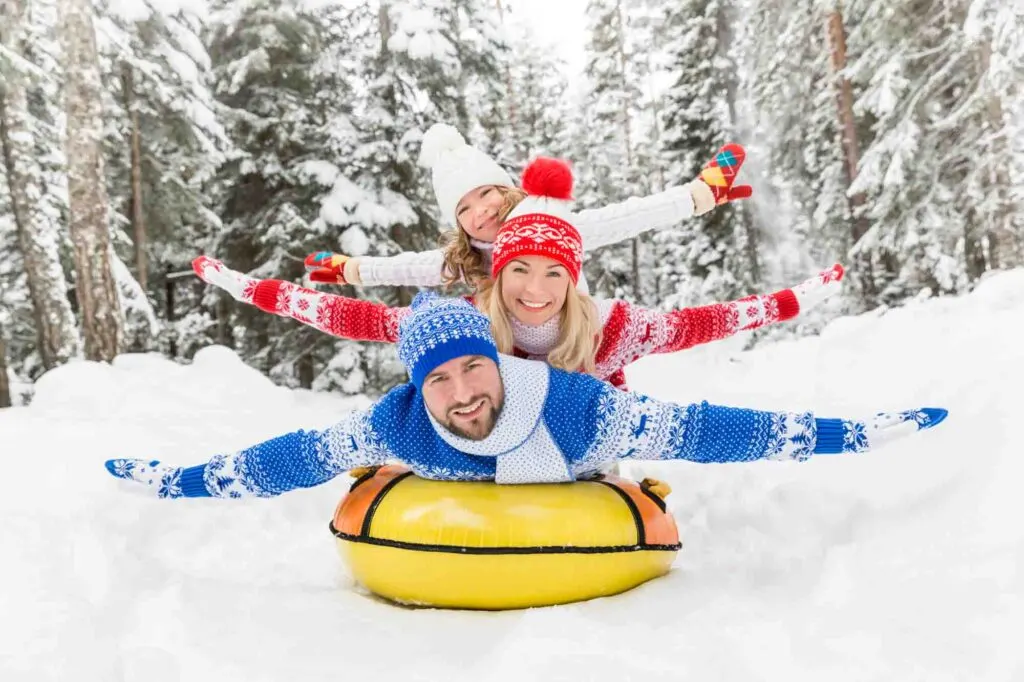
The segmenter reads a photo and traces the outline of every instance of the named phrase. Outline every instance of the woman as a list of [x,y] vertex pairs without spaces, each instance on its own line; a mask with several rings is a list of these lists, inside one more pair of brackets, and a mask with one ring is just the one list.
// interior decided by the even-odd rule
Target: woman
[[[519,203],[497,231],[489,276],[473,302],[490,317],[499,352],[544,360],[561,370],[586,372],[625,390],[624,367],[638,358],[655,353],[667,353],[726,338],[740,331],[790,319],[837,292],[844,270],[838,264],[793,288],[730,302],[664,312],[644,308],[622,300],[594,300],[577,289],[582,265],[583,243],[567,201],[571,191],[571,172],[564,163],[548,159],[533,163],[524,174],[524,185],[531,194]],[[396,343],[399,323],[409,310],[320,292],[279,280],[258,280],[230,270],[217,260],[200,256],[192,264],[200,278],[265,311],[292,318],[338,337]]]
[[[367,286],[390,285],[430,286],[449,285],[462,280],[475,290],[490,276],[491,251],[502,219],[526,194],[515,186],[507,172],[491,158],[467,144],[454,128],[445,124],[435,124],[424,134],[419,162],[431,170],[432,182],[442,221],[456,228],[445,235],[443,249],[418,253],[406,253],[391,257],[354,257],[326,252],[313,253],[305,260],[313,281]],[[731,185],[743,164],[744,152],[739,145],[730,144],[722,149],[694,181],[645,198],[633,198],[604,208],[579,212],[573,216],[573,222],[590,250],[632,238],[648,230],[668,228],[685,219],[706,213],[718,204],[751,196],[751,187]],[[584,292],[588,291],[585,280],[579,285]]]

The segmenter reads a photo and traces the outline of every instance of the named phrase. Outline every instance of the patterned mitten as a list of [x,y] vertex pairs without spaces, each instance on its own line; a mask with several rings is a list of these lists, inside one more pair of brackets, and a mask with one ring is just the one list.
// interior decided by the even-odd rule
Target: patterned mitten
[[825,300],[839,292],[842,286],[841,281],[845,273],[843,266],[837,263],[827,269],[823,270],[813,277],[808,279],[796,286],[792,287],[792,291],[797,301],[799,308],[799,313],[805,313],[818,305]]
[[733,186],[745,158],[745,149],[740,145],[731,143],[722,147],[708,163],[690,186],[695,208],[694,215],[702,215],[716,206],[738,199],[749,198],[752,194],[752,187],[748,185]]
[[814,454],[826,454],[857,453],[876,448],[892,441],[918,431],[931,428],[939,424],[946,418],[948,411],[940,408],[922,408],[903,412],[879,413],[869,419],[862,421],[822,418],[816,419],[817,436]]
[[192,261],[192,266],[195,273],[204,281],[226,291],[236,300],[247,303],[253,303],[253,296],[260,281],[226,267],[222,261],[205,256],[200,256]]
[[307,255],[304,262],[310,281],[343,285],[351,283],[345,278],[345,264],[350,260],[350,256],[324,251],[320,251]]
[[[140,484],[139,491],[151,496],[159,498],[176,498],[184,496],[182,474],[185,469],[162,464],[156,460],[149,461],[138,459],[117,459],[106,461],[105,465],[108,471],[115,477]],[[193,486],[198,482],[192,480]],[[201,477],[198,483],[202,484]],[[190,484],[185,480],[185,485]]]

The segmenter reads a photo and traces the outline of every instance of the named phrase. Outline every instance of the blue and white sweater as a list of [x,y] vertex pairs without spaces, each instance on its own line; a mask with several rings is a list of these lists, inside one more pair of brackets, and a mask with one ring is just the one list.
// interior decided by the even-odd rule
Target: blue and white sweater
[[[621,459],[686,460],[703,463],[772,460],[805,460],[812,455],[864,451],[875,441],[868,436],[877,425],[848,420],[815,418],[812,413],[795,414],[716,406],[706,402],[681,406],[618,390],[588,375],[560,371],[541,362],[501,356],[500,367],[505,393],[504,407],[490,436],[477,442],[452,434],[433,419],[413,385],[397,386],[367,411],[354,411],[324,431],[295,431],[228,455],[216,455],[207,464],[157,473],[162,497],[266,497],[323,483],[352,468],[399,460],[423,478],[446,480],[494,480],[500,484],[570,481],[599,472],[604,466]],[[920,410],[879,416],[883,426],[914,422],[913,430],[934,425],[945,416],[944,410]],[[112,460],[107,467],[114,475],[142,481],[134,467],[146,464],[139,460]]]

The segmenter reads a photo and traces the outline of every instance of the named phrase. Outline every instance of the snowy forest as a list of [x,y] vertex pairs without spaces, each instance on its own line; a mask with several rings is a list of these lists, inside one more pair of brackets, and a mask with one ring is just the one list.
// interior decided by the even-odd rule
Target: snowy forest
[[[189,262],[204,252],[252,275],[303,282],[303,256],[320,248],[355,255],[388,255],[437,247],[441,229],[428,174],[415,163],[423,131],[435,122],[448,122],[517,176],[529,159],[542,154],[572,161],[579,208],[600,206],[689,182],[723,143],[738,142],[748,151],[741,181],[754,186],[754,198],[589,255],[585,271],[593,294],[668,309],[767,291],[838,261],[848,267],[843,312],[868,311],[914,298],[964,293],[991,272],[1024,264],[1024,6],[1003,0],[596,0],[587,3],[585,70],[570,74],[509,1],[471,0],[0,0],[0,406],[27,402],[34,379],[73,358],[108,361],[121,352],[156,352],[186,362],[203,346],[222,343],[281,385],[374,396],[403,379],[392,347],[341,340],[240,304],[194,277]],[[334,287],[334,292],[404,305],[412,290]]]

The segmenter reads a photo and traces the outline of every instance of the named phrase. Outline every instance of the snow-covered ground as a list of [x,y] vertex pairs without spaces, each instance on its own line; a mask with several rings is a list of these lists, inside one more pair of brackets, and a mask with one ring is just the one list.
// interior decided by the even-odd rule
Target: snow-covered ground
[[1024,270],[993,276],[964,298],[931,300],[889,312],[836,320],[819,336],[739,352],[737,340],[638,363],[628,372],[632,388],[668,399],[781,409],[814,409],[822,416],[852,416],[920,406],[947,407],[951,415],[941,427],[862,456],[822,457],[803,464],[696,465],[683,463],[630,465],[630,473],[663,476],[675,489],[669,499],[685,544],[670,575],[619,596],[561,607],[499,613],[403,609],[376,599],[355,588],[336,554],[327,523],[349,479],[265,501],[153,500],[127,493],[102,467],[110,457],[150,457],[187,465],[295,428],[324,426],[362,401],[276,388],[222,347],[205,349],[191,366],[179,366],[155,356],[123,356],[111,366],[77,362],[40,379],[32,406],[0,410],[0,681],[347,680],[428,680],[1024,680],[1019,632],[1024,631],[1024,420]]

